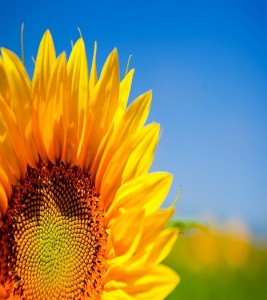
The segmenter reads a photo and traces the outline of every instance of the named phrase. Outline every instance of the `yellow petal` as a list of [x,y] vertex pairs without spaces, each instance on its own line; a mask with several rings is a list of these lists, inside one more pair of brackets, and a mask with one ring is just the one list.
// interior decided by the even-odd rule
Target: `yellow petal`
[[[6,125],[2,112],[0,112],[0,156],[1,174],[5,174],[0,176],[2,179],[4,175],[4,180],[5,182],[9,182],[9,186],[11,184],[16,184],[21,177],[20,168],[14,148],[11,140],[6,128]],[[6,100],[5,102],[0,94],[0,102],[4,102],[7,107]],[[11,188],[7,188],[8,194]]]
[[33,79],[32,81],[34,98],[37,97],[39,98],[38,101],[44,101],[47,89],[49,79],[53,69],[56,62],[56,55],[53,40],[51,34],[48,29],[43,36],[42,40],[41,40],[36,60],[35,65]]
[[144,212],[142,210],[138,211],[133,210],[129,210],[117,218],[112,220],[110,223],[110,233],[109,238],[111,239],[112,247],[112,253],[114,250],[114,257],[112,257],[113,252],[108,259],[112,264],[119,263],[121,264],[128,260],[134,253],[139,243],[141,236],[143,228],[143,223],[142,221],[144,216]]
[[110,161],[115,154],[125,141],[135,136],[145,123],[149,111],[151,100],[151,91],[138,97],[130,106],[126,111],[121,121],[116,130],[115,130],[108,135],[107,142],[102,144],[102,149],[100,149],[92,167],[92,173],[96,175],[95,184],[97,189],[99,189],[104,174],[108,166]]
[[[156,258],[161,259],[167,252],[169,248],[167,244],[165,248],[161,249],[157,246],[162,240],[165,236],[161,237],[162,232],[164,232],[164,229],[174,212],[174,208],[169,208],[169,209],[157,211],[148,216],[145,217],[144,222],[144,226],[143,231],[138,247],[137,247],[135,255],[130,258],[129,263],[129,268],[134,268],[139,265],[142,265],[150,260],[151,261]],[[155,248],[159,251],[152,256],[151,255]]]
[[130,93],[131,87],[134,71],[134,69],[132,69],[126,74],[125,78],[121,81],[119,89],[119,106],[117,111],[116,114],[114,122],[116,127],[119,122],[123,116],[128,100]]
[[[90,76],[89,81],[89,91],[93,91],[97,82],[97,76],[96,59],[97,48],[97,44],[95,41],[94,45],[94,49],[93,58],[91,66]],[[89,95],[90,98],[91,94],[91,92]]]
[[[29,111],[25,110],[27,109],[26,104],[30,102],[31,96],[31,91],[30,80],[26,71],[22,63],[18,57],[12,52],[7,49],[1,48],[3,63],[8,84],[9,88],[10,95],[11,101],[10,105],[13,111],[17,112],[18,123],[21,125],[25,124],[25,118],[30,118]],[[25,128],[25,126],[22,127]]]
[[10,93],[7,78],[4,68],[3,63],[2,57],[0,57],[0,97],[6,101],[9,105],[10,106],[11,106],[10,99]]
[[128,160],[123,173],[123,183],[135,177],[139,176],[148,172],[151,166],[154,156],[155,149],[159,139],[159,132],[160,128],[159,124],[153,123],[146,126],[150,128],[148,133],[134,150],[131,154]]
[[159,235],[155,240],[153,247],[150,252],[149,256],[147,260],[156,264],[157,264],[163,261],[167,256],[170,252],[178,236],[178,232],[179,232],[177,228],[167,228],[159,234]]
[[[8,105],[4,102],[2,98],[0,98],[0,109],[5,123],[8,136],[6,139],[6,144],[10,147],[4,147],[0,150],[3,154],[2,153],[2,158],[6,160],[11,157],[14,161],[8,160],[7,162],[11,167],[12,169],[15,168],[16,174],[18,179],[22,178],[26,172],[26,166],[27,168],[24,149],[24,143],[22,142],[16,117]],[[11,152],[8,152],[10,148]],[[18,165],[19,169],[16,168]]]
[[6,192],[1,182],[0,183],[0,220],[4,214],[5,216],[6,211],[8,207],[8,200]]
[[145,174],[131,180],[127,182],[119,188],[113,201],[106,215],[106,218],[115,217],[121,210],[136,209],[144,209],[146,214],[149,214],[156,210],[160,207],[166,196],[170,188],[172,180],[172,176],[168,173],[160,172],[162,173],[155,173]]
[[67,104],[67,107],[69,111],[68,115],[69,119],[68,123],[72,124],[71,131],[69,127],[67,139],[72,140],[75,148],[71,147],[67,147],[67,165],[72,165],[77,161],[72,161],[72,153],[81,152],[85,132],[85,128],[84,124],[85,120],[85,114],[87,109],[88,101],[88,73],[86,53],[84,42],[81,37],[74,46],[72,51],[67,65],[68,75],[70,79],[70,91],[69,100]]
[[45,113],[45,101],[47,92],[48,84],[53,69],[56,62],[56,55],[53,40],[49,30],[47,30],[43,36],[39,48],[37,55],[34,72],[32,83],[33,99],[32,113],[33,133],[37,148],[40,155],[43,161],[47,161],[47,157],[42,137],[43,124],[42,121],[44,117]]
[[130,281],[132,284],[126,289],[128,293],[132,294],[136,300],[148,300],[146,299],[160,300],[165,299],[166,296],[170,294],[172,290],[176,287],[180,280],[179,276],[171,269],[163,265],[158,265],[153,267],[148,271],[146,276],[139,278],[138,273],[136,280],[131,278]]
[[129,295],[124,291],[118,288],[118,289],[110,291],[103,291],[101,298],[101,300],[134,300],[134,298]]
[[64,132],[62,128],[60,128],[59,124],[64,124],[62,123],[63,113],[63,104],[66,100],[67,86],[67,82],[66,59],[64,52],[58,59],[49,81],[48,84],[45,105],[45,114],[46,118],[43,118],[42,123],[41,123],[43,143],[45,147],[46,153],[50,161],[54,163],[60,159],[64,150]]
[[100,144],[113,122],[113,119],[119,104],[119,70],[117,50],[115,48],[109,56],[104,66],[99,80],[97,83],[92,95],[90,94],[89,110],[86,123],[87,125],[83,146],[81,153],[80,164],[84,166],[86,170],[91,167],[99,148]]
[[148,264],[144,264],[146,265],[139,266],[134,269],[127,270],[127,266],[115,266],[107,275],[108,277],[112,277],[113,281],[107,282],[105,285],[105,290],[110,291],[117,289],[119,282],[122,290],[131,295],[134,299],[147,300],[147,299],[160,300],[164,299],[175,287],[179,283],[180,279],[176,273],[167,267],[163,265],[158,265],[156,266]]
[[[146,169],[148,169],[152,161],[153,156],[149,150],[152,144],[154,148],[155,142],[155,134],[158,130],[158,126],[154,124],[151,124],[141,129],[139,134],[130,138],[123,143],[117,150],[111,160],[103,176],[102,181],[100,188],[100,192],[104,204],[106,209],[110,206],[119,187],[122,183],[133,178],[141,173]],[[133,158],[137,158],[135,162]],[[128,165],[128,168],[125,167]],[[98,186],[95,187],[98,189]],[[130,164],[128,163],[130,160]]]
[[[131,104],[126,111],[124,116],[123,118],[123,122],[125,122],[125,127],[129,129],[126,130],[131,133],[135,131],[139,128],[143,126],[147,119],[149,111],[151,104],[152,97],[152,93],[153,92],[149,91],[137,97]],[[124,139],[126,137],[122,135]]]
[[[0,184],[2,185],[7,196],[8,198],[11,194],[12,190],[11,184],[12,186],[12,182],[9,177],[9,176],[3,167],[3,161],[1,161],[0,174]],[[16,183],[15,181],[14,183]]]
[[[144,225],[143,235],[142,235],[138,249],[138,252],[142,252],[147,246],[153,244],[153,243],[155,239],[160,233],[164,228],[172,216],[174,212],[174,208],[167,208],[169,209],[164,209],[156,211],[145,218]],[[156,222],[154,221],[157,220]]]
[[[36,160],[38,156],[37,151],[32,141],[33,137],[30,130],[29,134],[29,127],[31,127],[31,111],[30,107],[31,101],[31,86],[29,78],[25,69],[22,63],[18,57],[12,52],[2,48],[3,63],[8,83],[10,100],[6,99],[2,100],[7,100],[6,105],[9,109],[6,108],[5,111],[10,109],[9,115],[14,113],[15,117],[17,126],[17,131],[19,135],[19,143],[17,137],[13,144],[20,143],[23,149],[23,155],[26,159],[29,164],[34,167],[36,166]],[[12,141],[15,137],[11,135]],[[10,121],[10,115],[9,118]]]

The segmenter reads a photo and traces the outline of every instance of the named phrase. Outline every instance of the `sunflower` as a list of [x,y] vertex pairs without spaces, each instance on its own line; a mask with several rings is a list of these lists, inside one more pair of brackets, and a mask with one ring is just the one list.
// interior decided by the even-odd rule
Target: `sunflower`
[[166,226],[174,212],[174,208],[160,209],[171,185],[172,176],[164,172],[149,173],[155,149],[159,139],[160,124],[145,124],[151,104],[151,92],[144,93],[127,106],[134,70],[130,70],[120,82],[117,49],[109,55],[98,79],[96,67],[96,44],[89,73],[84,42],[81,37],[74,46],[67,61],[65,52],[57,57],[50,32],[46,31],[39,46],[32,81],[28,75],[22,62],[12,51],[2,48],[0,59],[0,298],[13,299],[164,299],[175,287],[179,280],[177,273],[160,263],[170,251],[177,237],[177,230]]

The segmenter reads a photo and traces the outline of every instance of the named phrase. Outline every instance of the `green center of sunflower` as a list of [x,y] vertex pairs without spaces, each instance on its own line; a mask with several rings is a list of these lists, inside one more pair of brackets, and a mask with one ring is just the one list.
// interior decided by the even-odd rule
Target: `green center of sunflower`
[[106,268],[104,253],[107,235],[103,226],[103,214],[98,195],[96,195],[90,179],[90,175],[81,171],[79,167],[67,168],[62,164],[58,165],[49,164],[36,169],[29,167],[24,181],[13,187],[10,205],[4,220],[4,224],[0,230],[0,258],[1,266],[0,275],[1,283],[5,285],[10,296],[15,295],[27,299],[79,299],[83,297],[96,299],[94,298],[102,293],[102,278]]

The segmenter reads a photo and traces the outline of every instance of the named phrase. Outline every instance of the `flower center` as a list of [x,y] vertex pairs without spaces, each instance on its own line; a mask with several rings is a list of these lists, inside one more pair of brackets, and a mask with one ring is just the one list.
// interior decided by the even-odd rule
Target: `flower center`
[[29,167],[24,181],[13,187],[9,208],[4,219],[4,224],[0,230],[0,281],[6,288],[8,295],[28,299],[79,299],[83,297],[94,299],[101,295],[102,287],[102,278],[106,268],[104,253],[107,235],[103,225],[104,221],[103,210],[100,203],[99,197],[95,192],[88,173],[83,173],[79,167],[67,168],[62,164],[58,165],[49,164],[36,169]]

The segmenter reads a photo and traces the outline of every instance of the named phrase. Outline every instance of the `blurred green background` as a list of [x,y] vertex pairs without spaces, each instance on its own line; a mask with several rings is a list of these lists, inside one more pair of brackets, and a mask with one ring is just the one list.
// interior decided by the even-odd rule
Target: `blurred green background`
[[248,299],[267,300],[267,239],[253,237],[247,227],[237,220],[232,220],[222,227],[214,223],[206,228],[186,229],[180,232],[178,239],[170,255],[166,260],[165,263],[175,269],[181,278],[180,284],[176,288],[166,299],[170,300],[179,299],[195,299],[199,300],[204,299],[223,299],[244,300]]

